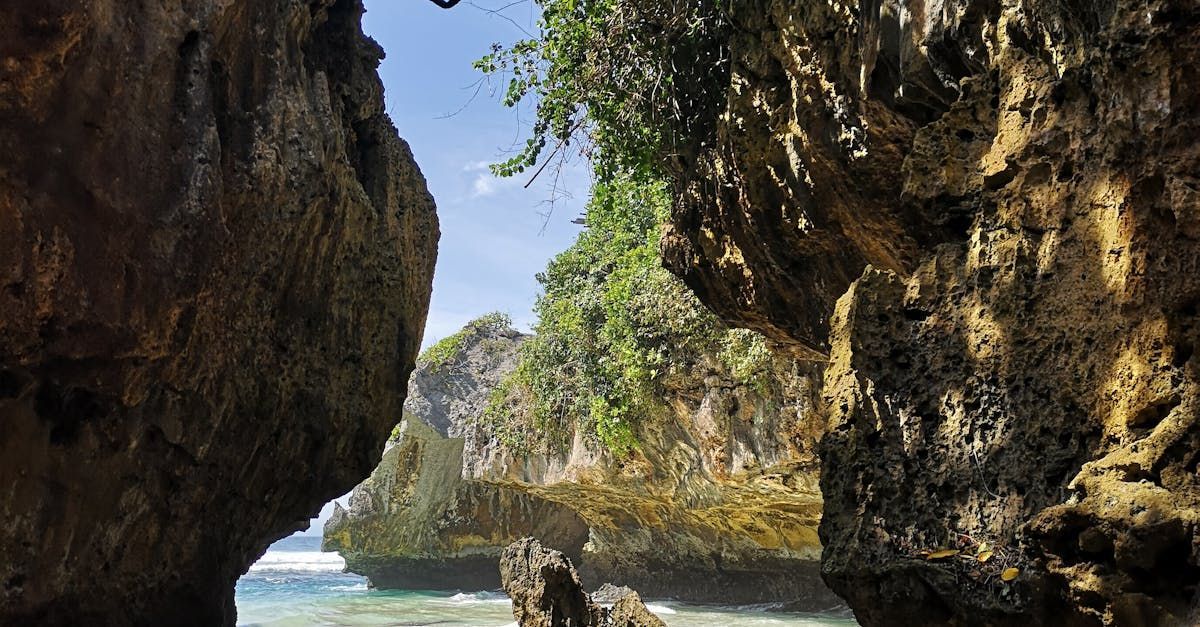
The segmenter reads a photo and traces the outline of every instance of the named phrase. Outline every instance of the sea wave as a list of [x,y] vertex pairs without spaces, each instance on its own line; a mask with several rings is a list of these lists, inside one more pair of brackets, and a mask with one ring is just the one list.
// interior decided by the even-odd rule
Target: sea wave
[[504,593],[489,591],[482,591],[471,593],[458,593],[448,598],[448,601],[458,604],[479,603],[483,602],[502,603],[510,603],[509,597]]
[[364,581],[358,583],[347,585],[337,585],[328,587],[328,590],[340,592],[364,592],[369,590],[368,584]]
[[336,553],[330,553],[315,551],[307,552],[268,551],[256,562],[249,568],[250,572],[341,572],[345,567],[345,560]]
[[647,603],[646,608],[654,614],[663,615],[670,615],[677,614],[677,611],[668,607],[651,603]]

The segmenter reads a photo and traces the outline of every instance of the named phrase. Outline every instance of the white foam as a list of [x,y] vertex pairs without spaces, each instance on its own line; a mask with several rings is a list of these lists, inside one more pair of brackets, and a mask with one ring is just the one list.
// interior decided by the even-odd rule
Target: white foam
[[345,560],[336,553],[329,553],[316,551],[302,552],[268,551],[254,564],[250,568],[250,572],[267,572],[274,571],[297,572],[341,572],[345,567]]
[[669,615],[678,614],[675,610],[665,606],[653,604],[646,604],[647,609],[656,614],[663,615]]
[[507,595],[488,591],[482,591],[473,593],[458,593],[448,598],[448,601],[457,604],[484,603],[509,603],[510,601]]
[[363,582],[361,583],[347,585],[333,586],[329,587],[329,590],[347,592],[364,592],[369,590],[367,583]]

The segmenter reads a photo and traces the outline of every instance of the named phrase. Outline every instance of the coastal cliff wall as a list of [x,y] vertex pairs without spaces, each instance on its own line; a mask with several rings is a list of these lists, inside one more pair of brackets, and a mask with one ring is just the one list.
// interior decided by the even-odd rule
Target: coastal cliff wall
[[324,549],[340,551],[351,571],[363,574],[379,587],[494,587],[499,585],[499,557],[510,543],[530,535],[565,552],[578,564],[585,583],[592,588],[609,581],[634,587],[642,594],[714,602],[793,602],[797,608],[826,609],[839,603],[819,581],[816,526],[820,513],[814,452],[821,424],[811,420],[816,377],[795,362],[780,360],[778,386],[766,391],[734,383],[716,362],[689,364],[670,384],[669,414],[642,421],[637,451],[617,458],[579,426],[562,450],[530,450],[507,438],[485,411],[489,397],[517,367],[523,336],[507,328],[469,326],[455,353],[446,361],[420,363],[410,385],[404,423],[373,476],[353,491],[349,511],[339,507],[325,529]]
[[[666,263],[723,319],[762,332],[800,354],[829,357],[822,391],[828,430],[822,446],[824,577],[866,625],[992,624],[1165,625],[1196,623],[1200,576],[1200,405],[1196,357],[1200,251],[1200,81],[1200,3],[1174,0],[1081,2],[972,0],[833,2],[735,2],[730,11],[731,88],[712,135],[676,178],[672,227],[662,243]],[[938,550],[963,554],[928,560]]]
[[400,408],[424,327],[438,236],[434,205],[411,155],[387,118],[376,68],[383,52],[360,32],[360,0],[144,3],[63,0],[7,3],[0,10],[0,497],[0,623],[17,625],[233,625],[233,583],[271,542],[305,526],[324,501],[343,493],[369,473]]

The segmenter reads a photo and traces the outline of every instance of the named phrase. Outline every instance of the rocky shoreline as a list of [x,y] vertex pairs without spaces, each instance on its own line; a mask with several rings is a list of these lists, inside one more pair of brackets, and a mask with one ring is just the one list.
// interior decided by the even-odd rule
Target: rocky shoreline
[[[720,377],[697,377],[704,402],[692,406],[686,419],[662,424],[660,434],[649,433],[640,457],[619,464],[579,433],[571,450],[557,455],[518,453],[498,439],[491,425],[478,419],[490,393],[515,366],[523,335],[502,327],[469,333],[448,365],[422,363],[413,377],[404,422],[375,472],[351,494],[349,511],[339,507],[325,527],[324,550],[337,550],[346,560],[348,569],[367,576],[375,587],[424,588],[498,587],[502,581],[495,564],[509,544],[529,535],[558,549],[578,565],[582,582],[592,588],[608,582],[629,586],[648,596],[698,602],[740,604],[784,602],[797,609],[820,610],[841,605],[821,582],[816,531],[821,505],[813,466],[794,449],[778,448],[781,433],[748,433],[738,463],[748,467],[761,460],[764,468],[722,476],[698,452],[704,438],[730,437],[735,421],[705,413],[723,406],[720,388],[711,387]],[[768,404],[749,398],[739,406],[753,419],[756,411],[779,412],[788,403]],[[756,418],[762,424],[778,424],[782,418],[772,415]],[[462,580],[446,576],[454,568],[464,568]],[[790,420],[806,419],[802,411]],[[711,425],[705,433],[696,423]]]
[[[508,573],[545,561],[576,587],[625,582],[648,595],[735,602],[791,601],[817,609],[845,600],[866,626],[964,625],[1102,627],[1200,625],[1200,4],[1195,0],[754,0],[616,5],[656,15],[698,15],[715,29],[684,18],[682,37],[709,37],[649,61],[675,69],[674,54],[702,52],[701,93],[648,116],[677,130],[630,124],[637,136],[680,131],[654,164],[670,215],[660,258],[723,323],[770,338],[774,386],[750,386],[712,355],[699,354],[649,375],[661,414],[620,422],[639,406],[598,395],[595,425],[566,427],[560,449],[522,450],[537,426],[516,419],[517,433],[480,417],[523,340],[511,328],[475,337],[438,367],[413,371],[428,312],[439,229],[422,173],[386,113],[377,69],[384,51],[361,32],[362,0],[9,1],[0,6],[0,492],[0,624],[232,626],[234,582],[271,545],[372,472],[327,528],[326,545],[380,587],[504,583],[497,564],[513,541],[541,536],[579,567],[527,545]],[[600,303],[619,312],[647,274],[636,268]],[[619,14],[627,42],[664,25]],[[570,603],[579,620],[603,621],[581,590]],[[580,129],[571,101],[546,126]],[[596,446],[600,423],[622,454]],[[586,266],[563,293],[598,278]],[[406,424],[375,467],[398,417]],[[610,57],[576,54],[568,65]]]

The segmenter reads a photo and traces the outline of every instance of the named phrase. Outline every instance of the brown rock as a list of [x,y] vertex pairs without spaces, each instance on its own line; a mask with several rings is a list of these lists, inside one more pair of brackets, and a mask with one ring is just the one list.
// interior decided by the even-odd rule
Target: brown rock
[[0,625],[232,625],[234,581],[271,541],[303,526],[322,504],[369,474],[399,410],[424,324],[438,234],[433,204],[410,154],[385,115],[376,68],[383,52],[359,30],[360,0],[147,3],[57,0],[5,3],[0,10],[0,426]]
[[747,603],[787,602],[811,612],[840,604],[820,578],[817,530],[821,507],[814,447],[822,428],[816,412],[820,375],[793,360],[779,359],[770,384],[752,386],[737,382],[714,358],[705,357],[669,376],[663,404],[671,410],[647,418],[637,436],[641,445],[632,459],[615,459],[590,437],[591,425],[574,424],[569,450],[526,449],[510,433],[536,427],[520,420],[531,413],[525,393],[512,397],[510,422],[479,416],[498,386],[517,368],[517,356],[525,338],[514,330],[470,323],[441,362],[421,361],[410,380],[403,430],[374,472],[351,494],[349,511],[339,511],[326,525],[323,548],[340,552],[349,570],[368,576],[375,587],[410,589],[487,589],[501,585],[495,561],[511,542],[529,536],[564,552],[576,566],[586,587],[615,580],[653,596],[700,602]]
[[635,591],[606,584],[600,591],[609,594],[619,591],[621,595],[610,611],[602,608],[585,592],[571,560],[558,551],[546,548],[534,538],[526,538],[513,543],[504,551],[500,566],[504,588],[512,600],[514,616],[521,627],[665,627],[665,623],[649,610]]
[[593,601],[599,603],[613,603],[630,594],[636,592],[627,586],[619,586],[609,583],[605,583],[590,594]]
[[665,622],[649,610],[635,591],[629,591],[616,602],[609,612],[608,624],[614,627],[666,627]]
[[594,603],[584,590],[571,561],[561,552],[546,548],[533,538],[526,538],[513,543],[505,550],[500,563],[503,588],[512,600],[514,618],[521,627],[599,627],[606,624],[606,612]]
[[[814,1],[737,3],[731,11],[738,27],[727,42],[733,74],[727,109],[675,187],[680,191],[664,251],[669,264],[725,319],[766,332],[801,353],[829,355],[823,392],[829,429],[822,448],[824,575],[867,625],[990,624],[1186,624],[1195,621],[1200,574],[1200,486],[1194,462],[1200,446],[1200,387],[1196,367],[1200,193],[1200,148],[1192,139],[1200,130],[1200,4],[1176,0],[1100,2],[937,0],[853,4]],[[993,558],[978,568],[964,560],[924,560],[920,551],[945,547],[971,549],[984,540],[995,547]],[[1012,584],[998,581],[1001,567],[1020,570]]]

